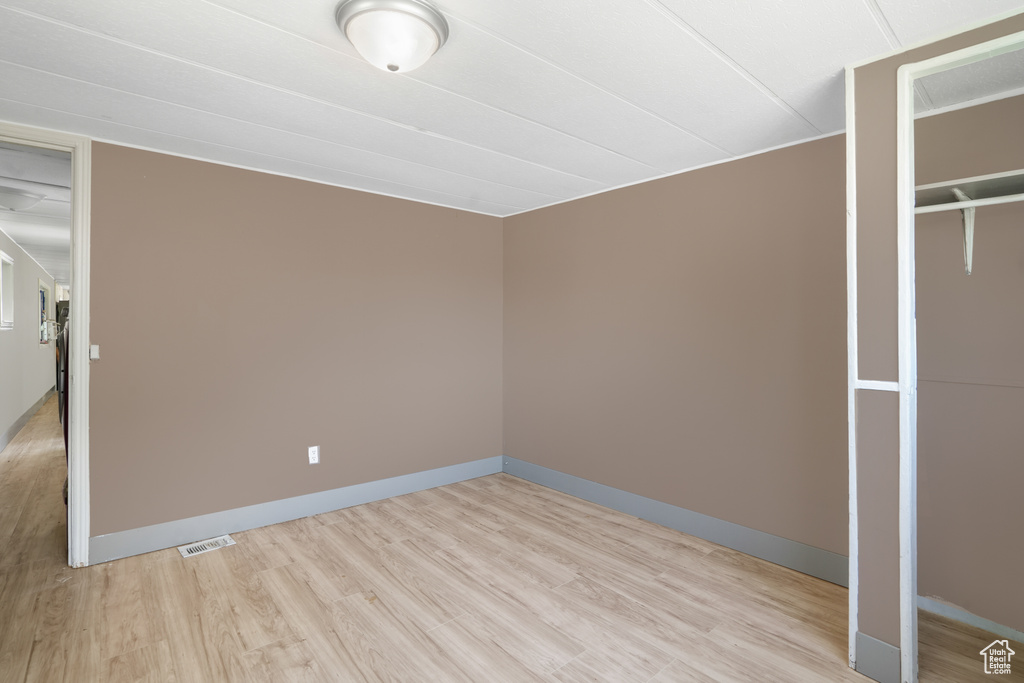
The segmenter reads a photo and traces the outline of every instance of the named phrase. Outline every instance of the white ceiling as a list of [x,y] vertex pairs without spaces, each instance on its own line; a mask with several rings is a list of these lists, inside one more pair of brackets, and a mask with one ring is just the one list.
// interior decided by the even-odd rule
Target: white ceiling
[[767,0],[748,2],[703,0],[435,0],[452,27],[449,42],[424,67],[408,74],[386,74],[361,60],[333,22],[336,0],[0,0],[0,120],[75,132],[96,138],[499,216],[511,214],[841,130],[844,126],[843,67],[1024,6],[1019,0]]
[[28,209],[13,211],[0,208],[0,229],[27,252],[54,280],[65,288],[70,288],[71,194],[71,157],[70,153],[27,147],[14,144],[0,143],[0,187],[42,195],[46,198]]

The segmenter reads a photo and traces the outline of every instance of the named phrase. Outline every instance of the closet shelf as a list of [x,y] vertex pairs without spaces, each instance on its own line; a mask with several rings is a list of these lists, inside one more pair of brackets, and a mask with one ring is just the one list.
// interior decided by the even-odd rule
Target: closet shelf
[[[915,190],[916,204],[915,213],[919,214],[950,210],[959,210],[1020,201],[1024,201],[1024,169],[987,175],[916,186]],[[971,199],[961,201],[957,199],[954,189],[959,190]]]

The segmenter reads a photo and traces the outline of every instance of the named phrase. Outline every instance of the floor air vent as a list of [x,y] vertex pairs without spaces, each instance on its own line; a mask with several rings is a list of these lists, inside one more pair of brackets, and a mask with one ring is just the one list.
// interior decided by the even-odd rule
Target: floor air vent
[[235,541],[228,535],[218,537],[178,547],[182,557],[189,557],[227,546],[234,545]]

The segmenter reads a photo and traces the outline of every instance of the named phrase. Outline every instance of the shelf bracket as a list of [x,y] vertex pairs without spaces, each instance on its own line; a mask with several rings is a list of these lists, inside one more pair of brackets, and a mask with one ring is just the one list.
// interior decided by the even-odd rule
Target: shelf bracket
[[[964,255],[965,271],[968,276],[972,273],[972,268],[974,240],[975,216],[976,208],[973,207],[961,209],[963,228],[963,235]],[[959,201],[970,201],[970,197],[958,188],[952,188],[952,191]]]

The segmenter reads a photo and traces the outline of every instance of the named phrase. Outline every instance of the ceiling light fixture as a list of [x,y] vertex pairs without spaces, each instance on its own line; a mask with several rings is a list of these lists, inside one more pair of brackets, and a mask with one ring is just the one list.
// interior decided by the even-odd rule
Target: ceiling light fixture
[[360,54],[371,64],[383,70],[400,73],[410,71],[422,65],[446,42],[449,32],[447,21],[437,9],[421,0],[343,0],[336,9],[336,20],[339,27]]
[[34,206],[44,199],[45,195],[27,192],[7,187],[0,187],[0,208],[8,209],[12,211],[22,211],[30,208]]

